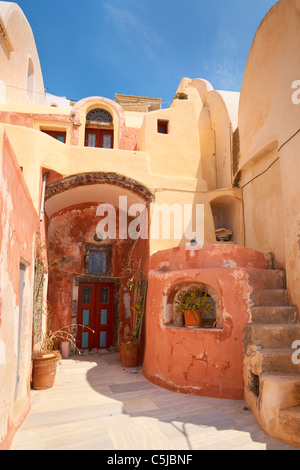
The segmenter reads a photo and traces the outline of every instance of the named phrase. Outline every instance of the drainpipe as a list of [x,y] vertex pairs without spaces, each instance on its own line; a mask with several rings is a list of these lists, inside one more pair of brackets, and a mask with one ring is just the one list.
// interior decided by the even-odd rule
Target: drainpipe
[[44,203],[45,197],[46,181],[49,174],[49,172],[48,172],[43,175],[42,192],[41,198],[40,213],[40,221],[43,221],[44,211]]

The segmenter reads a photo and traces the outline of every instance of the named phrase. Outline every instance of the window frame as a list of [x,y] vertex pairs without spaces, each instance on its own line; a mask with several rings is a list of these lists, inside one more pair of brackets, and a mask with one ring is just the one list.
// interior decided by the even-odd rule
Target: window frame
[[[84,274],[88,274],[89,276],[106,277],[112,277],[113,275],[112,262],[112,247],[111,245],[107,245],[101,246],[93,244],[84,244],[83,249],[83,272]],[[101,252],[105,252],[106,254],[106,273],[104,274],[94,274],[89,272],[89,260],[90,252],[92,251]]]
[[[64,130],[57,130],[45,129],[41,129],[41,133],[42,132],[48,135],[58,141],[65,144],[66,142],[67,136],[67,132]],[[63,142],[57,138],[57,137],[61,136],[64,137],[64,142]]]
[[[166,135],[169,134],[169,121],[167,120],[157,120],[157,132],[160,134]],[[160,128],[164,129],[165,132],[161,132],[160,129]]]

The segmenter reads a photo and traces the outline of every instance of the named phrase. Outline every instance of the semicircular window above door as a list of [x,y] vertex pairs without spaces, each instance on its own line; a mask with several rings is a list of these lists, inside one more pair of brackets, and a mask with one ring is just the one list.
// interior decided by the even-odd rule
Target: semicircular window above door
[[100,122],[111,123],[113,122],[113,118],[110,112],[105,109],[101,108],[95,108],[93,109],[87,113],[86,117],[86,121]]
[[104,109],[100,108],[96,108],[89,111],[86,116],[85,144],[85,146],[89,147],[111,149],[113,148],[114,135],[113,118],[110,112]]

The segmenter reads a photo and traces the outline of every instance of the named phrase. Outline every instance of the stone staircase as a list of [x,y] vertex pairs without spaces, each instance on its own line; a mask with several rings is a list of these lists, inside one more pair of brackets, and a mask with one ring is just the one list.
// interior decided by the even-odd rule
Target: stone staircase
[[300,364],[293,363],[292,356],[295,351],[292,347],[293,342],[300,339],[300,325],[297,309],[289,304],[285,283],[285,274],[282,270],[272,269],[268,270],[253,270],[249,276],[249,283],[253,289],[251,297],[251,321],[244,328],[244,367],[245,399],[263,430],[274,438],[296,447],[300,447]]

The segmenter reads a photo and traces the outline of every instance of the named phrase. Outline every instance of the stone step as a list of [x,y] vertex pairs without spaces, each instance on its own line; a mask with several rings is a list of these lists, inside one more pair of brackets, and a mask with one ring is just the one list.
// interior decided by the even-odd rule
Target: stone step
[[251,296],[252,306],[288,306],[289,304],[287,290],[283,289],[274,289],[262,290],[256,289],[252,292]]
[[278,414],[279,422],[286,432],[292,435],[297,436],[298,436],[298,440],[300,444],[300,406],[296,406],[286,409],[280,410]]
[[253,323],[251,324],[246,324],[244,330],[244,345],[255,345],[256,347],[271,348],[291,348],[292,344],[295,340],[300,340],[300,323],[290,324],[258,324]]
[[260,386],[262,390],[261,399],[262,400],[261,405],[267,408],[273,408],[277,412],[294,407],[300,406],[300,375],[298,374],[270,373],[272,374],[265,373],[260,376]]
[[271,324],[272,323],[278,324],[283,323],[288,323],[288,324],[296,322],[297,318],[297,310],[295,307],[287,306],[258,306],[254,307],[251,307],[251,316],[252,322],[257,323]]
[[259,385],[255,395],[260,398],[252,402],[253,409],[258,419],[259,423],[265,432],[276,439],[282,440],[291,445],[300,447],[299,418],[298,409],[300,405],[300,375],[277,373],[262,373],[259,377]]
[[262,290],[269,289],[285,289],[286,285],[286,280],[285,271],[281,270],[273,269],[252,269],[249,272],[249,283],[253,288]]
[[256,356],[252,360],[253,366],[253,370],[256,374],[260,374],[267,371],[269,373],[276,372],[296,374],[300,374],[300,364],[297,364],[294,360],[293,354],[295,353],[295,349],[287,348],[273,348],[271,349],[264,349],[257,351]]

